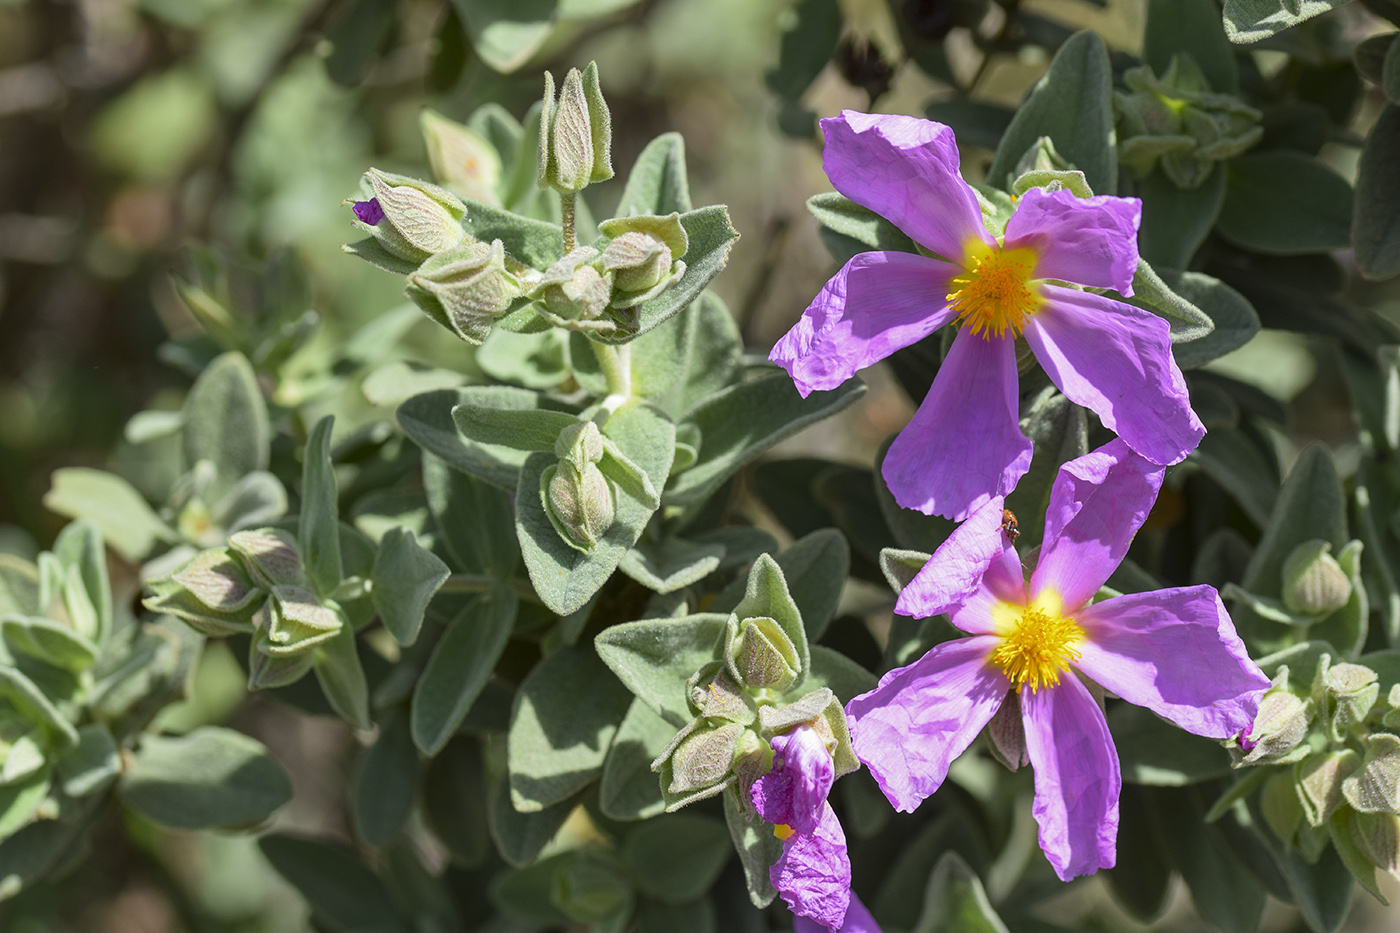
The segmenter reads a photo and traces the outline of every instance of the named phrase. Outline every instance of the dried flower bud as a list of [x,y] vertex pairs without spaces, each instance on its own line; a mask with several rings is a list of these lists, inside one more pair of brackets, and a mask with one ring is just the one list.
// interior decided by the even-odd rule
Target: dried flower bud
[[1282,574],[1284,579],[1282,599],[1289,611],[1302,615],[1321,616],[1328,614],[1346,605],[1352,594],[1352,584],[1346,573],[1332,556],[1330,543],[1315,538],[1294,548],[1284,563]]
[[434,177],[445,188],[460,196],[495,206],[502,205],[497,192],[503,173],[500,155],[488,141],[465,125],[453,121],[430,109],[424,109],[420,114],[420,125]]
[[506,268],[502,242],[498,239],[489,244],[470,242],[430,257],[407,280],[407,295],[430,317],[470,344],[480,345],[489,334],[495,320],[504,314],[521,292],[520,280]]
[[552,75],[547,71],[540,128],[538,183],[540,187],[552,187],[564,193],[577,193],[589,184],[610,179],[613,174],[610,158],[611,126],[610,114],[600,89],[596,63],[591,63],[583,73],[573,68],[567,73],[556,102]]
[[362,178],[373,197],[367,201],[352,202],[358,224],[375,238],[384,249],[398,258],[417,264],[434,254],[455,247],[467,237],[461,223],[467,213],[465,207],[455,195],[443,188],[420,180],[371,169]]

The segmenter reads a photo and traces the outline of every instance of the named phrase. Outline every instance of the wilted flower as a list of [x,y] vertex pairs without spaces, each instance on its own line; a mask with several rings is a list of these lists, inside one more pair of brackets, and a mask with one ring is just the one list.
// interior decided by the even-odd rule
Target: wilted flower
[[959,159],[951,128],[918,118],[849,112],[825,121],[825,169],[838,191],[901,227],[929,256],[896,251],[860,253],[824,287],[795,327],[777,343],[770,358],[789,371],[802,395],[836,387],[863,368],[953,322],[961,328],[913,422],[894,440],[882,467],[887,484],[899,505],[960,520],[993,497],[1006,495],[1030,466],[1033,444],[1019,431],[1016,341],[1023,337],[1051,379],[1070,400],[1092,410],[1135,451],[1158,465],[1179,462],[1200,441],[1205,429],[1192,411],[1184,379],[1171,354],[1168,322],[1153,314],[1077,286],[1132,295],[1140,201],[1108,196],[1078,198],[1071,191],[1033,188],[1021,196],[1001,238],[992,235],[984,224],[976,193],[958,174]]
[[1016,550],[1004,542],[1001,498],[995,498],[956,530],[900,595],[896,612],[922,618],[948,612],[953,624],[971,636],[941,643],[911,665],[886,673],[875,690],[851,700],[846,709],[857,752],[896,809],[910,812],[941,785],[950,766],[1016,690],[1026,757],[1035,770],[1035,815],[1042,849],[1063,881],[1114,865],[1121,781],[1118,758],[1102,711],[1079,675],[1193,733],[1224,740],[1252,723],[1268,681],[1247,653],[1213,586],[1192,586],[1119,596],[1089,603],[1121,561],[1156,498],[1165,470],[1137,455],[1120,439],[1062,466],[1052,489],[1040,557],[1027,585]]

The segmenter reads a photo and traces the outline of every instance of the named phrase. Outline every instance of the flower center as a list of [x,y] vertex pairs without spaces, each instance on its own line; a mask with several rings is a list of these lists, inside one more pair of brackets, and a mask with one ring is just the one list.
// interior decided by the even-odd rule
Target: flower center
[[991,653],[991,662],[999,667],[1015,685],[1018,692],[1028,682],[1034,694],[1041,686],[1052,687],[1058,685],[1061,672],[1068,671],[1070,663],[1082,657],[1075,645],[1085,635],[1073,618],[1033,607],[1026,607],[1010,632],[1002,636],[1001,644]]
[[950,308],[958,312],[956,323],[989,340],[994,336],[1000,338],[1010,331],[1013,337],[1019,336],[1024,327],[1026,317],[1038,310],[1042,300],[1037,288],[1030,283],[1037,257],[1034,249],[1024,248],[1006,250],[985,244],[978,238],[968,245],[965,271],[951,280],[947,297]]

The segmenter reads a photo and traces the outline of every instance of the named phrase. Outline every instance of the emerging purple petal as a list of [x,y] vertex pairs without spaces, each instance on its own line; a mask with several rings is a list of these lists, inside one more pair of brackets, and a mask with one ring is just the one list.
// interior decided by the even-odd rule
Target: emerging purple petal
[[[858,896],[852,890],[849,903],[842,926],[836,933],[882,933],[881,929]],[[827,929],[814,921],[800,916],[794,916],[795,933],[822,933]]]
[[959,271],[952,265],[911,253],[895,252],[869,252],[856,255],[829,281],[794,326],[773,348],[769,359],[789,372],[803,397],[814,391],[836,388],[858,371],[923,338],[953,318],[945,300],[951,279]]
[[376,225],[384,219],[385,214],[377,198],[372,198],[367,201],[357,201],[353,203],[352,209],[357,219],[366,224],[372,226]]
[[1072,612],[1092,598],[1124,558],[1132,540],[1155,502],[1165,469],[1136,454],[1119,438],[1084,456],[1062,465],[1053,484],[1046,516],[1044,543],[1031,581],[1030,594],[1035,599],[1047,585],[1059,592],[1065,612]]
[[989,340],[965,330],[959,333],[915,416],[890,446],[882,467],[883,476],[897,503],[902,507],[961,520],[994,497],[1007,495],[1030,467],[1033,445],[1019,429],[1018,381],[1014,343],[1010,336]]
[[968,519],[955,529],[899,596],[895,609],[896,613],[917,618],[926,618],[946,612],[976,591],[989,567],[1000,557],[1006,546],[1002,525],[1003,499],[998,495],[971,514]]
[[1096,682],[1126,700],[1149,709],[1190,732],[1220,740],[1235,735],[1252,725],[1263,693],[1271,684],[1251,659],[1214,587],[1194,586],[1117,597],[1084,608],[1075,616],[1087,636],[1080,644],[1081,658],[1077,666]]
[[751,799],[758,813],[766,820],[777,825],[787,825],[799,833],[811,833],[815,831],[822,814],[835,777],[833,760],[823,741],[811,727],[802,724],[789,733],[774,737],[770,743],[775,753],[772,770],[755,781],[751,789]]
[[1167,465],[1181,461],[1199,442],[1206,431],[1192,409],[1184,378],[1171,353],[1168,322],[1156,315],[1101,295],[1043,284],[1044,307],[1027,321],[1025,336],[1043,369],[1070,400],[1094,411],[1106,427],[1118,434],[1131,448],[1156,463]]
[[1060,280],[1097,288],[1111,288],[1126,296],[1132,296],[1132,282],[1139,260],[1136,237],[1141,220],[1141,203],[1138,199],[1102,196],[1080,199],[1069,190],[1051,191],[1033,187],[1021,197],[1006,227],[1005,249],[1032,248],[1039,254],[1035,278]]
[[1039,843],[1059,878],[1064,881],[1115,865],[1121,779],[1118,759],[1104,716],[1084,685],[1071,674],[1054,687],[1020,692],[1027,753],[1034,769],[1035,798],[1033,812],[1039,826]]
[[853,699],[845,708],[857,757],[865,763],[896,810],[911,812],[941,785],[953,760],[971,743],[1000,705],[1011,685],[1002,672],[987,662],[999,640],[990,636],[976,636],[939,643],[915,663],[886,673],[874,690]]
[[770,869],[770,881],[795,915],[808,918],[831,931],[841,930],[851,897],[850,890],[851,870],[844,833],[839,821],[829,804],[824,803],[818,823],[811,834],[795,833],[785,840],[783,853]]
[[907,116],[868,114],[847,110],[838,117],[820,121],[826,141],[823,157],[825,170],[834,187],[842,194],[890,221],[917,243],[952,262],[960,262],[969,239],[979,238],[991,245],[992,241],[982,221],[980,205],[974,192],[959,174],[959,156],[952,129],[939,123]]

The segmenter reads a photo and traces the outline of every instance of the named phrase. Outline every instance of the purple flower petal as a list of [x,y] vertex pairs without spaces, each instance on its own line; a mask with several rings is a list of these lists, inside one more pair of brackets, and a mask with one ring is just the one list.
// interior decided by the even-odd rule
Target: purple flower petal
[[926,618],[946,612],[976,591],[989,567],[1000,557],[1006,546],[1005,536],[1002,530],[1003,499],[998,495],[976,510],[954,530],[899,596],[894,612],[916,618]]
[[1007,495],[1030,466],[1033,445],[1019,429],[1018,381],[1014,344],[1011,336],[989,340],[965,330],[959,333],[915,416],[890,446],[881,471],[897,503],[902,507],[961,520],[994,497]]
[[795,915],[809,918],[832,932],[841,929],[849,905],[851,871],[844,832],[837,817],[829,804],[824,804],[818,824],[812,834],[796,833],[786,839],[782,854],[770,869],[770,881]]
[[1070,400],[1094,411],[1103,423],[1137,452],[1159,464],[1176,464],[1198,445],[1206,430],[1192,410],[1184,379],[1171,353],[1168,323],[1157,315],[1100,295],[1045,284],[1041,288],[1046,304],[1027,321],[1025,336],[1044,370]]
[[956,316],[946,305],[949,282],[959,271],[951,265],[919,255],[900,252],[866,252],[853,257],[823,288],[794,327],[774,346],[769,359],[789,372],[803,397],[814,391],[836,388],[858,371],[923,338]]
[[385,218],[384,212],[377,198],[372,198],[367,201],[357,201],[353,203],[352,209],[357,219],[366,224],[372,226],[376,225]]
[[770,743],[775,753],[773,769],[755,781],[751,789],[751,799],[758,813],[768,822],[789,826],[799,833],[813,833],[816,828],[835,778],[833,760],[823,741],[812,728],[802,725],[788,733],[774,737]]
[[1132,296],[1132,282],[1139,260],[1136,237],[1141,220],[1141,203],[1138,199],[1102,196],[1080,199],[1069,190],[1051,191],[1033,187],[1021,197],[1006,227],[1005,249],[1032,248],[1039,254],[1035,278],[1060,280],[1093,287],[1114,289],[1124,296]]
[[[858,896],[852,890],[849,903],[842,925],[837,933],[882,933],[881,929]],[[827,928],[802,916],[794,916],[795,933],[823,933]]]
[[978,197],[959,174],[959,156],[952,129],[941,124],[906,116],[868,114],[847,110],[838,117],[820,121],[826,141],[823,157],[825,170],[834,187],[842,194],[890,221],[917,243],[953,262],[961,262],[968,240],[977,237],[990,245],[993,241],[983,225]]
[[1147,708],[1193,733],[1221,740],[1237,734],[1253,723],[1263,692],[1271,682],[1252,661],[1214,587],[1202,585],[1126,595],[1086,607],[1075,616],[1087,636],[1078,646],[1082,656],[1076,666],[1101,686],[1128,701]]
[[866,764],[895,809],[910,813],[940,786],[952,761],[969,745],[1000,706],[1010,687],[1008,679],[987,660],[999,641],[993,636],[976,636],[939,643],[913,664],[886,673],[874,690],[850,700],[846,711],[857,757]]
[[950,612],[950,620],[955,627],[970,634],[989,635],[999,634],[993,613],[998,605],[1008,603],[1023,607],[1027,602],[1027,589],[1019,556],[1013,547],[1006,547],[1002,553],[988,568],[978,587]]
[[1022,690],[1018,696],[1022,707],[1027,752],[1034,770],[1035,798],[1032,811],[1039,825],[1039,843],[1059,878],[1064,881],[1115,865],[1121,779],[1117,755],[1102,712],[1083,684],[1073,675],[1063,677],[1057,686],[1036,691]]
[[1044,543],[1031,581],[1030,594],[1033,599],[1049,586],[1059,593],[1064,610],[1069,614],[1089,601],[1122,561],[1133,538],[1150,511],[1162,483],[1165,469],[1134,453],[1120,438],[1061,466],[1053,485],[1046,517]]

